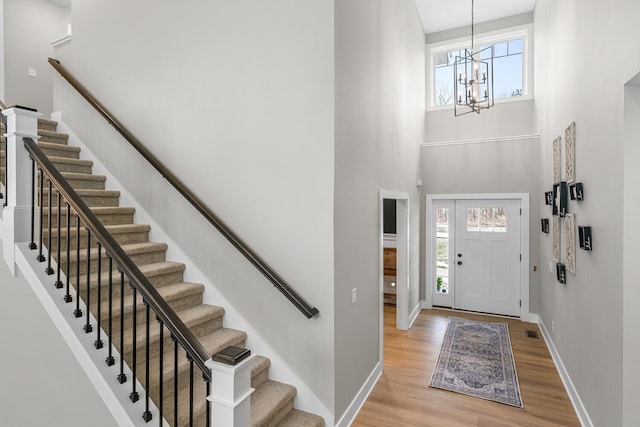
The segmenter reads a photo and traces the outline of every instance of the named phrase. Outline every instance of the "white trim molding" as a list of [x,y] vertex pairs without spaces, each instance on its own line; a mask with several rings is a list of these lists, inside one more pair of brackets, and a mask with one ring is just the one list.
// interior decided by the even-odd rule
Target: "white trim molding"
[[582,426],[587,427],[592,427],[594,426],[582,401],[558,352],[544,323],[541,318],[538,318],[538,324],[546,344],[569,397],[571,401]]
[[420,144],[421,148],[441,146],[462,145],[485,143],[506,142],[510,142],[525,141],[535,139],[537,139],[541,136],[538,134],[526,134],[524,135],[520,135],[500,137],[486,138],[477,139],[459,140],[440,141],[430,142],[424,142]]
[[336,427],[347,427],[351,425],[377,383],[383,372],[382,365],[382,361],[379,361],[374,368],[365,382],[362,386],[341,418],[335,424]]

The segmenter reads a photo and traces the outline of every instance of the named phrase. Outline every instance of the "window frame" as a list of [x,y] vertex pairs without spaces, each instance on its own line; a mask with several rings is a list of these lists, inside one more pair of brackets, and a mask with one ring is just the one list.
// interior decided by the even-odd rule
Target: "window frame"
[[[488,45],[502,42],[518,38],[522,38],[523,61],[523,95],[514,97],[510,97],[495,99],[495,104],[528,100],[533,99],[533,62],[532,35],[533,24],[529,24],[480,34],[474,37],[476,46]],[[469,47],[470,39],[469,35],[464,37],[428,44],[426,46],[426,82],[425,86],[426,92],[426,112],[453,109],[455,104],[441,105],[435,105],[435,75],[434,58],[436,54],[447,52],[454,50],[463,50]]]

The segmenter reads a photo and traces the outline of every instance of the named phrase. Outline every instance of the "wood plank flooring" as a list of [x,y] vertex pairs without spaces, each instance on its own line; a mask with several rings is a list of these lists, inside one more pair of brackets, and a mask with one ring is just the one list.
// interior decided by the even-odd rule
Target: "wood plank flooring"
[[[385,306],[385,317],[384,346],[385,356],[384,371],[379,381],[352,425],[381,427],[390,426],[471,426],[486,427],[537,426],[581,426],[537,325],[516,320],[440,310],[422,310],[410,331],[400,331],[395,328],[395,306]],[[451,315],[484,321],[508,322],[513,351],[524,405],[523,409],[443,390],[427,387],[438,356],[449,319]],[[535,330],[538,334],[538,339],[527,337],[526,330]]]

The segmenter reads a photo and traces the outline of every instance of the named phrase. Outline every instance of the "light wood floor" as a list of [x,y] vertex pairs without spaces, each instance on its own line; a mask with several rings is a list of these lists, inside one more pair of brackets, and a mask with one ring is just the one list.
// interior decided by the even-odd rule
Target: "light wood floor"
[[[515,320],[439,310],[423,310],[409,332],[395,329],[395,306],[385,306],[384,352],[385,356],[384,372],[352,426],[390,426],[469,426],[492,427],[521,426],[580,426],[579,422],[537,325]],[[485,321],[508,322],[524,408],[517,408],[456,393],[427,387],[438,356],[450,315]],[[538,332],[539,339],[533,339],[526,336],[526,329]]]

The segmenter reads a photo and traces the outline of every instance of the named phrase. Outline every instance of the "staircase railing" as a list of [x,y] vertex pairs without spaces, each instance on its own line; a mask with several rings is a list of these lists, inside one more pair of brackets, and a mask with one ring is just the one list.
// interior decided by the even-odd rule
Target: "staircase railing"
[[319,313],[318,309],[310,305],[281,277],[243,241],[189,189],[157,158],[119,121],[56,59],[49,58],[49,62],[73,88],[77,90],[125,139],[212,225],[259,271],[297,308],[308,318],[313,318]]
[[[126,346],[124,329],[125,317],[125,280],[132,289],[132,313],[128,316],[132,326],[130,367],[132,372],[130,399],[134,402],[140,399],[136,386],[139,360],[144,359],[144,370],[145,410],[141,417],[147,422],[152,419],[149,400],[151,374],[158,379],[160,386],[155,401],[159,411],[159,420],[163,419],[167,393],[163,399],[164,379],[163,374],[166,363],[164,359],[165,328],[174,344],[173,359],[174,378],[173,389],[173,425],[178,425],[178,351],[180,346],[185,351],[189,366],[189,426],[193,423],[194,363],[199,369],[206,384],[206,398],[210,393],[211,370],[204,363],[211,357],[203,346],[177,315],[81,198],[56,168],[39,146],[31,138],[24,138],[24,145],[32,160],[31,227],[31,250],[39,249],[38,260],[47,262],[46,272],[51,275],[56,274],[55,286],[64,292],[63,300],[70,304],[73,300],[69,282],[75,273],[76,304],[73,314],[77,318],[84,316],[80,305],[81,291],[85,293],[86,314],[85,333],[93,333],[95,324],[96,341],[94,345],[98,350],[104,346],[103,333],[107,341],[108,351],[107,364],[112,367],[116,363],[112,349],[113,345],[120,349],[120,372],[117,378],[121,384],[128,381],[124,370]],[[158,350],[150,349],[150,338],[152,325],[151,314],[155,316],[159,329]],[[138,327],[145,327],[145,354],[137,354]],[[137,317],[139,294],[142,299],[145,321],[139,324]],[[159,357],[157,378],[150,370],[150,356]],[[39,188],[39,225],[35,226],[36,204],[35,188]],[[48,228],[47,257],[43,255],[43,227]],[[81,232],[86,229],[86,259],[81,253]],[[92,270],[92,245],[97,245],[97,265]],[[119,311],[119,327],[113,328],[113,310]],[[72,239],[72,215],[76,215],[75,228],[75,243]],[[206,405],[206,426],[210,425],[210,406]],[[61,265],[65,265],[65,284],[61,281]],[[55,252],[57,269],[52,269],[51,258]],[[81,273],[80,260],[86,261],[86,271]],[[66,238],[65,254],[61,249],[62,238]],[[53,248],[52,236],[57,231],[57,242]],[[51,222],[54,215],[58,218],[56,226]],[[43,211],[48,208],[48,216],[45,221]],[[66,224],[61,224],[62,216],[66,216]],[[98,292],[96,297],[92,300],[92,291]],[[39,242],[35,243],[36,226]],[[75,272],[70,268],[75,260]],[[104,286],[108,295],[102,295]],[[80,277],[86,273],[86,281]],[[98,283],[93,290],[92,282]],[[106,316],[102,309],[109,310]],[[98,276],[92,278],[92,271]],[[57,197],[52,197],[55,189]],[[39,183],[34,182],[38,175]],[[46,190],[48,199],[44,197]]]

